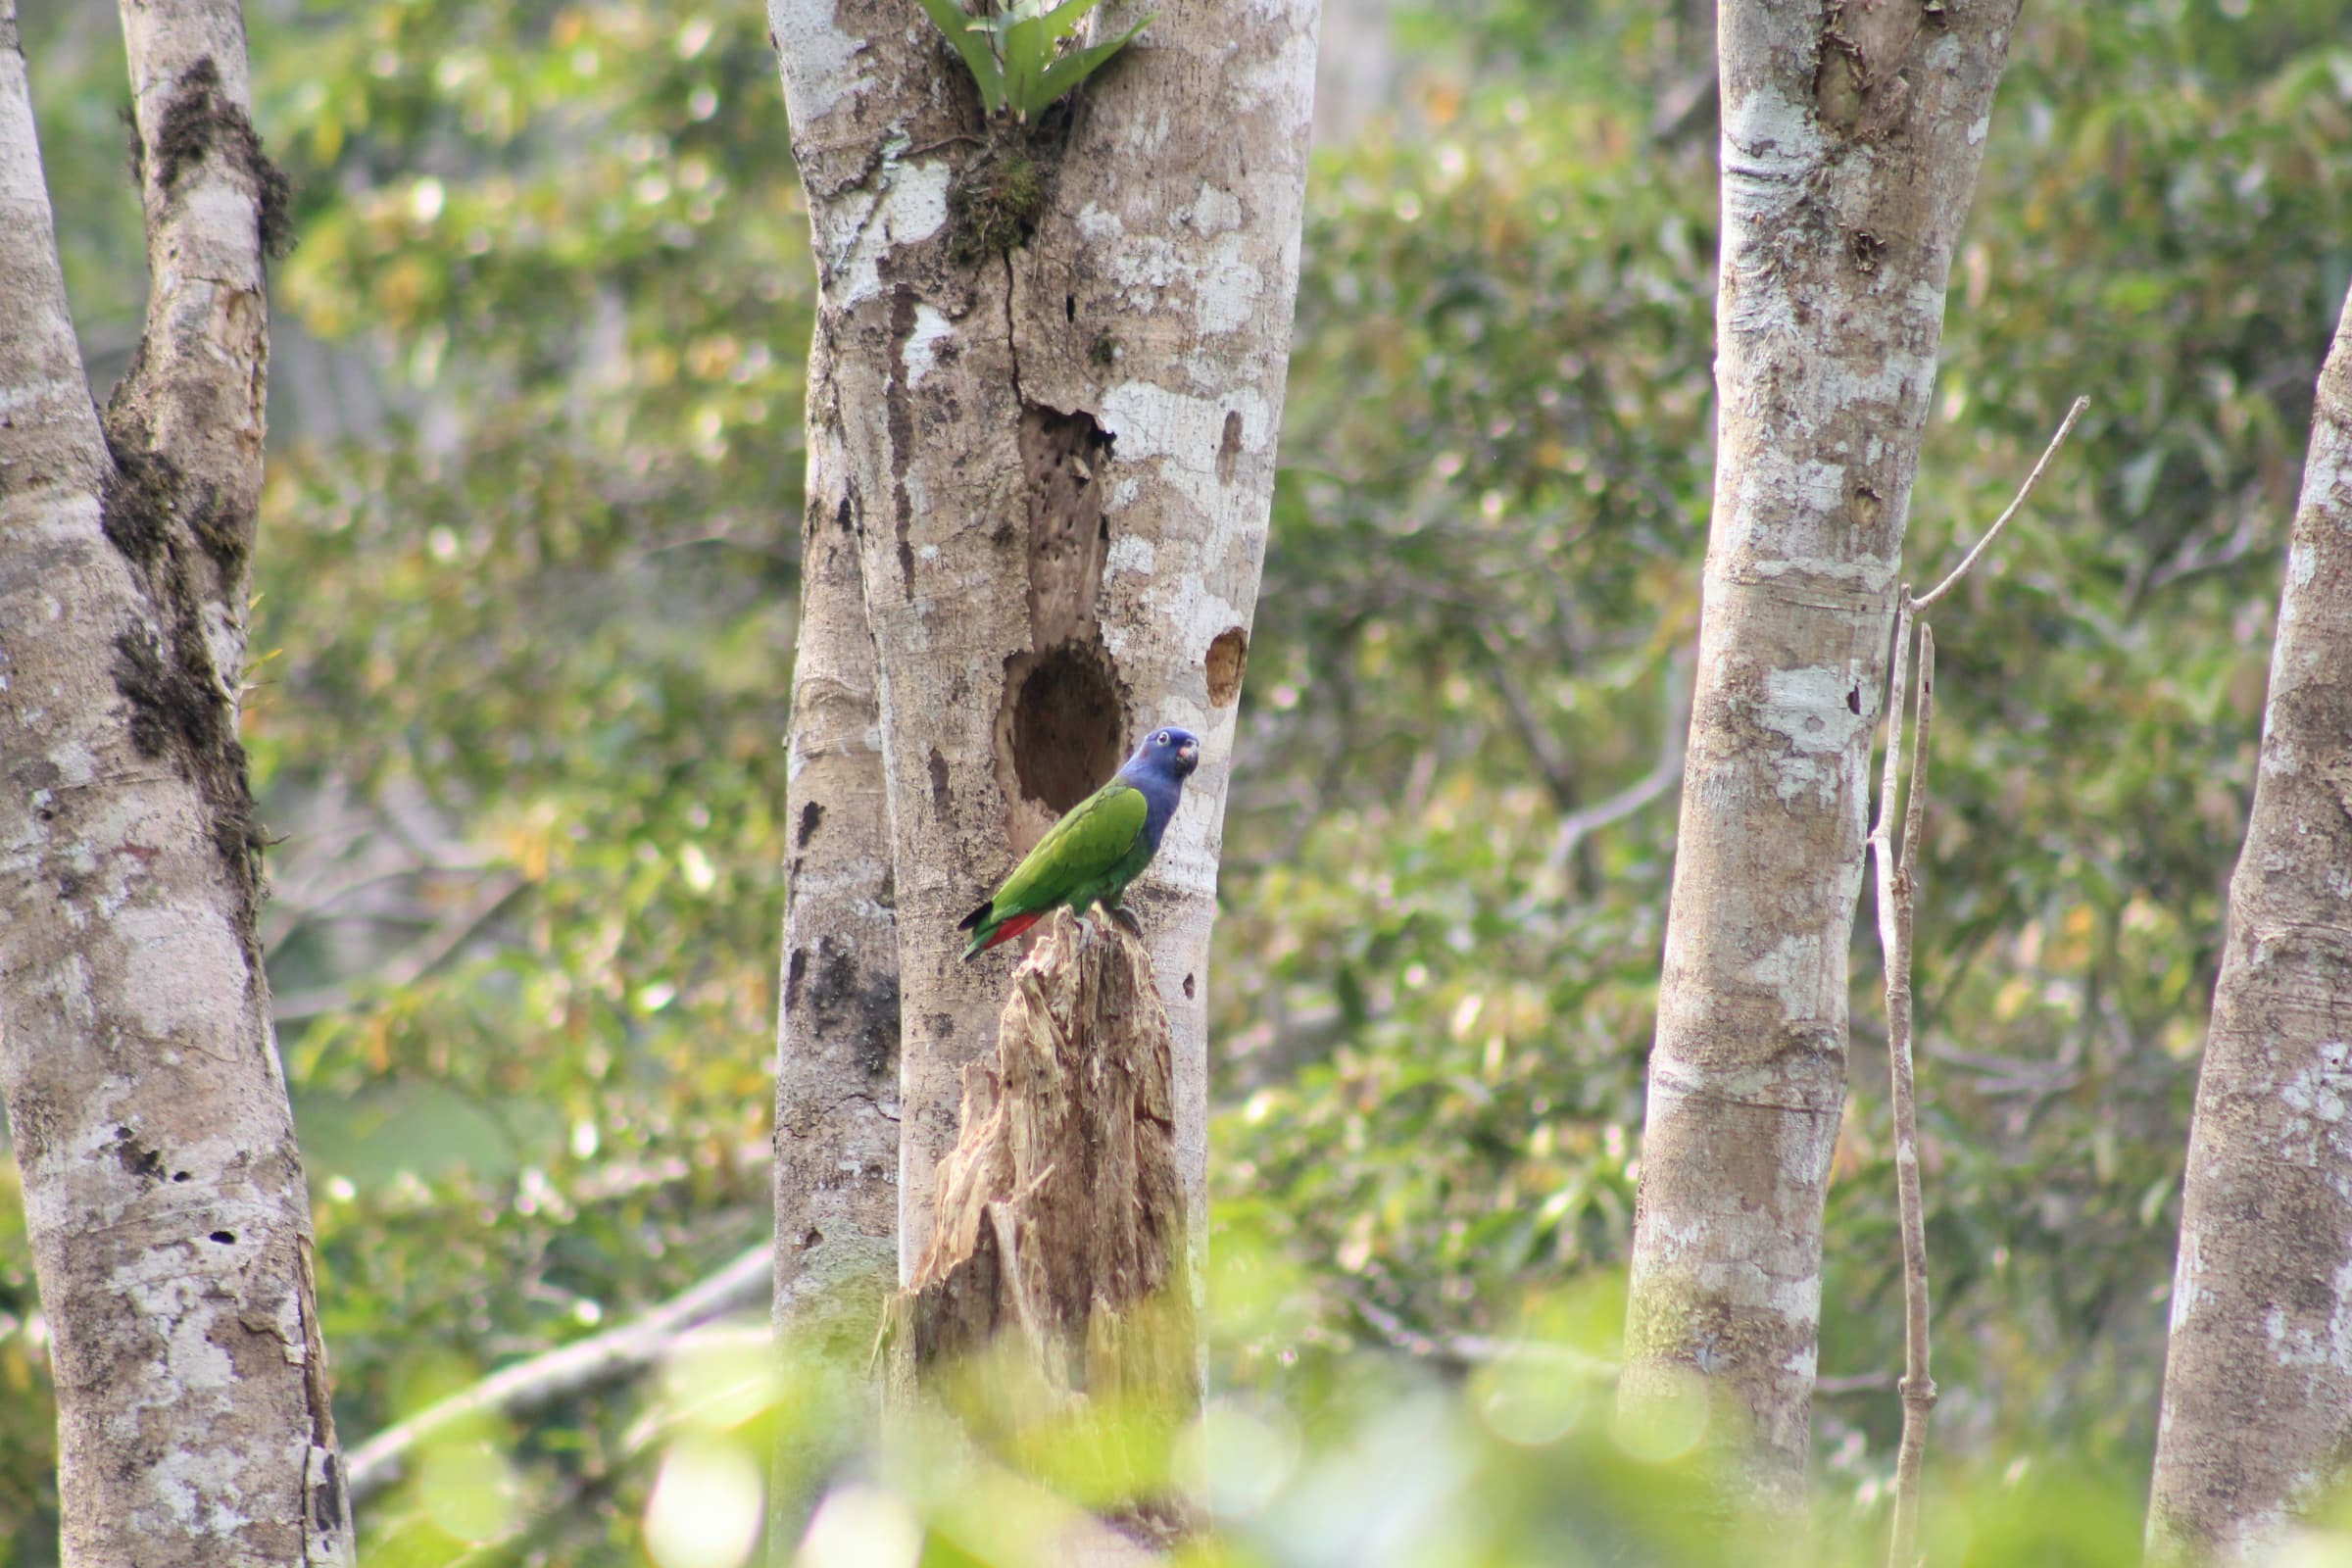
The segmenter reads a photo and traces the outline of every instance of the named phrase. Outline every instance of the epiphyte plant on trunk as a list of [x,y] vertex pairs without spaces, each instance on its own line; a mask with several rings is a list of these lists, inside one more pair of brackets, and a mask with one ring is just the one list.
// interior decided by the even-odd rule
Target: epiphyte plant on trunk
[[952,0],[921,0],[927,13],[953,43],[974,77],[989,115],[1023,123],[1071,91],[1132,40],[1153,18],[1149,14],[1117,37],[1100,44],[1071,46],[1076,30],[1102,0],[1067,0],[1049,9],[1046,0],[1018,0],[999,13],[974,17]]
[[[1089,45],[1077,42],[1077,29],[1102,0],[1068,0],[1051,8],[1046,0],[1017,0],[1001,11],[974,17],[954,0],[922,0],[925,10],[959,54],[978,86],[989,128],[985,150],[957,172],[950,192],[951,261],[972,267],[993,256],[1007,255],[1028,240],[1046,201],[1046,181],[1039,156],[1060,139],[1038,120],[1127,45],[1156,14],[1149,14],[1114,39]],[[1067,113],[1057,118],[1066,128]]]

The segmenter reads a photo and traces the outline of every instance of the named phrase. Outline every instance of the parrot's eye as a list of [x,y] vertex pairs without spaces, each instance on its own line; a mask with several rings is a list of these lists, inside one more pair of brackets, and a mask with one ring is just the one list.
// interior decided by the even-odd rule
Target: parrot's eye
[[1168,733],[1164,731],[1157,734],[1155,738],[1155,743],[1162,746],[1170,745],[1170,737]]

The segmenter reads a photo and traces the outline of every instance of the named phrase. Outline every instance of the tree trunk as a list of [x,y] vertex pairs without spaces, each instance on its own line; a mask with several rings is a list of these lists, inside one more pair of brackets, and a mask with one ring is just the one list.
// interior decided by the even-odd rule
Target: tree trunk
[[2290,1517],[2327,1495],[2352,1442],[2352,1122],[2346,1122],[2352,1028],[2352,298],[2323,370],[2278,619],[2253,808],[2230,893],[2230,925],[2192,1123],[2148,1532],[2151,1554],[2163,1561],[2267,1562]]
[[312,1286],[308,1206],[256,937],[259,845],[236,730],[250,552],[260,488],[267,336],[263,248],[284,221],[284,187],[250,127],[242,23],[233,3],[124,4],[153,286],[140,353],[101,424],[88,394],[67,309],[11,0],[0,3],[0,1081],[23,1178],[41,1299],[55,1335],[65,1560],[70,1566],[348,1563],[351,1544]]
[[[963,1069],[992,1049],[1004,959],[960,963],[958,922],[1059,813],[1105,780],[1144,727],[1177,721],[1201,733],[1205,756],[1151,872],[1136,890],[1174,1036],[1176,1144],[1196,1238],[1204,1194],[1206,954],[1233,723],[1265,538],[1297,270],[1316,21],[1313,0],[1157,19],[1118,59],[1022,134],[984,124],[972,84],[935,30],[893,0],[770,0],[820,273],[817,355],[831,376],[832,406],[811,411],[845,464],[876,657],[894,858],[903,1007],[899,1260],[904,1283],[931,1238],[933,1171],[955,1142]],[[985,174],[1031,157],[1042,190],[1026,241],[1004,256],[987,246]]]
[[1815,1368],[1824,1192],[1846,1078],[1847,955],[1863,865],[1868,752],[1882,704],[1906,511],[1934,381],[1949,258],[1970,199],[2016,6],[2009,0],[1932,8],[1890,3],[1777,6],[1735,0],[1721,9],[1723,234],[1718,320],[1719,453],[1695,695],[1648,1092],[1622,1396],[1629,1417],[1653,1414],[1703,1391],[1732,1413],[1733,1498],[1784,1510],[1801,1506]]
[[[867,627],[849,473],[822,418],[811,417],[788,788],[788,849],[776,1101],[774,1326],[795,1379],[854,1398],[842,1385],[863,1371],[882,1302],[897,1281],[899,1004],[888,812],[882,774],[872,643]],[[774,1558],[790,1561],[831,1455],[817,1448],[837,1423],[796,1423],[809,1441],[780,1447],[770,1498]],[[831,408],[830,373],[821,342],[811,367],[810,409]]]

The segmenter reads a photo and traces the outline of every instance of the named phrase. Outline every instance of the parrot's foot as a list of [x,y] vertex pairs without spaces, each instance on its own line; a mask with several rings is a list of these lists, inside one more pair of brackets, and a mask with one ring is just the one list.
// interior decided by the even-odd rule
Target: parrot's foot
[[1144,934],[1135,915],[1123,906],[1109,906],[1108,911],[1111,917],[1122,929],[1139,938]]

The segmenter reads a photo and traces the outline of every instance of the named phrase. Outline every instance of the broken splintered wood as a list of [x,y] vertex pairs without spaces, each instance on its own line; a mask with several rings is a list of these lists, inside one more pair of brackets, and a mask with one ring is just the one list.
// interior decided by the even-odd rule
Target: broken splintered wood
[[1074,1438],[1097,1458],[1120,1518],[1162,1535],[1179,1522],[1164,1466],[1167,1441],[1197,1410],[1200,1393],[1183,1191],[1173,1144],[1172,1043],[1147,948],[1106,918],[1081,922],[1058,910],[1014,977],[992,1057],[965,1066],[958,1142],[938,1165],[936,1224],[909,1285],[887,1305],[882,1344],[893,1397],[944,1397],[980,1444],[1013,1459],[1058,1438]]

